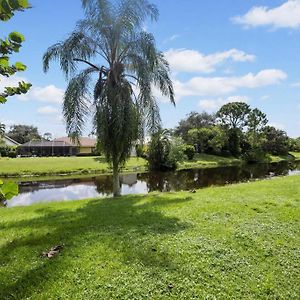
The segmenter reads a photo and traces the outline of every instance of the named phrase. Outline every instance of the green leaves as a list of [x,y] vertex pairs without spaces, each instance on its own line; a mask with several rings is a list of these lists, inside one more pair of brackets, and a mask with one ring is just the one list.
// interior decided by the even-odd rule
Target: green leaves
[[16,43],[20,43],[24,42],[25,39],[23,35],[17,32],[13,32],[9,34],[9,39],[14,42]]
[[29,4],[28,0],[0,0],[0,20],[5,21],[7,21],[14,16],[14,11],[21,11],[30,7]]
[[[20,62],[16,62],[15,64],[10,64],[10,55],[19,51],[25,39],[21,33],[14,31],[9,34],[8,38],[4,39],[0,39],[0,76],[10,77],[11,76],[18,72],[25,71],[27,66]],[[14,11],[21,10],[21,11],[29,7],[28,0],[0,0],[0,20],[5,21],[9,20],[14,14]],[[4,92],[0,93],[0,104],[4,104],[7,100],[7,97],[25,93],[31,88],[31,84],[21,81],[17,87],[5,87]]]
[[9,200],[13,198],[13,197],[18,195],[19,191],[18,186],[15,182],[11,181],[3,182],[1,179],[0,181],[0,200]]

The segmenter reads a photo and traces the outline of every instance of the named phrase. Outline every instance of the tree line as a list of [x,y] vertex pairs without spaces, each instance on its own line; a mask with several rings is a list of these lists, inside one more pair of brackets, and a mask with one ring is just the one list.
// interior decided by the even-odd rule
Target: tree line
[[148,148],[144,146],[143,150],[138,145],[138,154],[148,158],[151,169],[175,169],[178,161],[184,158],[193,159],[196,153],[201,153],[218,155],[223,156],[233,156],[244,160],[250,163],[265,161],[268,155],[286,155],[291,151],[300,151],[300,138],[289,138],[285,131],[276,128],[269,124],[266,114],[256,108],[251,108],[248,104],[241,102],[234,102],[223,105],[216,114],[191,112],[185,119],[181,120],[175,129],[167,130],[161,130],[152,136],[151,142]]

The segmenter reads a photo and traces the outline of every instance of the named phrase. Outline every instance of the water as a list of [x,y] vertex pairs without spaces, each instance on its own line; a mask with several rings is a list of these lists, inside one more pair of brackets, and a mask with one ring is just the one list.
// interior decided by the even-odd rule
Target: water
[[[270,178],[274,176],[285,176],[300,173],[300,164],[294,164],[284,162],[275,164],[260,164],[241,166],[225,167],[221,167],[209,169],[192,169],[165,173],[159,172],[121,175],[121,191],[122,195],[131,194],[145,194],[154,191],[166,192],[171,191],[190,190],[202,188],[214,185],[221,185],[265,178]],[[7,203],[7,207],[30,205],[36,203],[58,201],[78,200],[81,199],[112,196],[112,176],[102,176],[80,179],[66,179],[42,181],[34,182],[35,181],[19,182],[20,194]]]

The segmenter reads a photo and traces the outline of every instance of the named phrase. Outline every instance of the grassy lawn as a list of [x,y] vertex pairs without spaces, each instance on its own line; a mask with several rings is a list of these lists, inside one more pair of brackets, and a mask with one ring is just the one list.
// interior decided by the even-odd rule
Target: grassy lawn
[[[186,192],[163,194],[156,193],[145,196],[128,196],[116,199],[89,200],[57,203],[0,210],[0,299],[186,299],[300,299],[300,175],[256,182],[203,189],[194,194]],[[53,259],[41,258],[39,254],[57,244],[65,244],[62,252]]]
[[300,160],[300,152],[291,152],[292,155],[298,160]]
[[223,166],[228,166],[240,164],[241,164],[243,160],[232,157],[223,157],[214,155],[202,154],[196,154],[193,160],[189,161],[190,160],[183,161],[185,162],[180,162],[178,168],[181,169],[197,168],[197,167],[201,168],[206,167],[204,168]]
[[[111,172],[108,165],[103,157],[44,157],[42,158],[17,158],[13,159],[9,158],[0,158],[0,177],[10,175],[10,176],[31,175],[49,175],[77,173],[79,174],[98,173],[107,173]],[[131,158],[125,166],[124,171],[131,172],[137,171],[145,169],[146,161],[141,158]]]

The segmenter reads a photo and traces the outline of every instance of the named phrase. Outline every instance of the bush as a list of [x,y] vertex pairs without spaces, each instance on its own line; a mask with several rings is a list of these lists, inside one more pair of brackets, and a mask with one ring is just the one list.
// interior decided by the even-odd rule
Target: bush
[[184,154],[187,156],[188,160],[193,160],[196,150],[195,152],[195,147],[191,145],[185,145]]
[[177,168],[177,163],[175,157],[176,156],[175,151],[170,155],[171,149],[171,145],[169,132],[165,130],[156,133],[152,135],[152,138],[149,147],[148,156],[149,170],[158,170],[162,171],[173,170]]
[[0,147],[0,156],[2,157],[6,157],[15,158],[17,155],[17,151],[16,147],[12,146],[4,146]]

